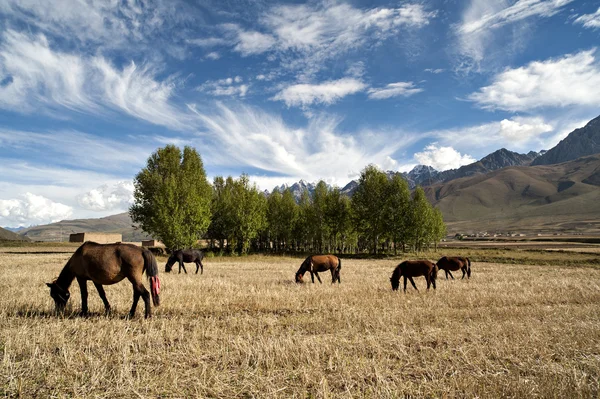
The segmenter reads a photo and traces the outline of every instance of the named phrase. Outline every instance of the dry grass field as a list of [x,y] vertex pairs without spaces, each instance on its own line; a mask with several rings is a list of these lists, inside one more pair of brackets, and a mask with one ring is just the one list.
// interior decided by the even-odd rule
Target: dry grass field
[[[204,275],[162,274],[161,305],[150,320],[143,320],[143,303],[133,321],[124,318],[132,302],[131,285],[126,281],[105,289],[115,312],[108,317],[102,316],[103,306],[93,286],[89,282],[91,318],[80,318],[73,313],[80,309],[79,287],[74,282],[68,315],[59,318],[53,314],[53,304],[44,283],[56,276],[70,255],[65,253],[15,253],[6,249],[0,255],[0,331],[2,395],[30,397],[362,397],[598,397],[600,372],[600,270],[597,263],[558,266],[560,259],[576,254],[550,253],[546,266],[474,262],[472,280],[446,281],[440,273],[437,291],[426,292],[424,278],[415,280],[421,291],[391,292],[388,278],[399,260],[343,260],[342,285],[331,286],[329,275],[322,275],[324,283],[296,285],[292,278],[302,259],[282,257],[206,258]],[[160,258],[161,273],[166,259]]]

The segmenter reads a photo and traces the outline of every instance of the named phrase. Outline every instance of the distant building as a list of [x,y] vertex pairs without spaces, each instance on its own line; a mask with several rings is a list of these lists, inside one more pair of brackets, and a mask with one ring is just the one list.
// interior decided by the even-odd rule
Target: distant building
[[118,233],[112,233],[90,232],[86,232],[82,233],[76,233],[70,234],[69,238],[69,242],[78,242],[82,243],[88,241],[92,241],[97,243],[104,244],[122,242],[122,234]]
[[145,247],[160,247],[164,248],[166,246],[161,241],[152,239],[150,240],[143,240],[142,242],[142,246]]

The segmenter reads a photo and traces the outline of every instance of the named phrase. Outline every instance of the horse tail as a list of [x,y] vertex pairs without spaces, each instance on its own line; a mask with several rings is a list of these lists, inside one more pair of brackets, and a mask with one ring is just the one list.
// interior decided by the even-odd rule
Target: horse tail
[[338,257],[337,256],[338,262],[337,273],[337,277],[338,283],[341,283],[340,277],[340,273],[342,265],[341,259]]
[[151,290],[151,294],[154,306],[160,306],[160,300],[159,296],[160,290],[160,281],[158,275],[158,265],[156,259],[152,253],[148,250],[144,248],[142,253],[144,260],[144,268],[150,284]]
[[468,278],[470,278],[471,272],[471,262],[469,258],[467,257],[466,256],[467,264],[467,274]]

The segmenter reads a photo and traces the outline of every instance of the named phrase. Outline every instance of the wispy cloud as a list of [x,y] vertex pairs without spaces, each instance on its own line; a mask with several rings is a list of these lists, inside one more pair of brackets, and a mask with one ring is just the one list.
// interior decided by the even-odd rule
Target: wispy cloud
[[208,155],[213,165],[240,166],[280,175],[280,182],[291,176],[309,180],[326,179],[343,184],[348,182],[348,176],[359,171],[368,163],[387,164],[399,149],[414,143],[419,137],[398,130],[360,131],[350,135],[338,130],[341,119],[322,116],[311,118],[306,127],[290,127],[278,117],[255,108],[246,106],[232,108],[219,103],[217,110],[208,113],[193,106],[189,106],[205,127],[201,130],[203,137],[210,137],[213,145],[219,148],[219,152],[212,152]]
[[171,77],[159,82],[154,77],[157,70],[148,66],[139,66],[132,62],[122,69],[116,68],[102,56],[86,57],[54,50],[45,35],[30,35],[9,30],[4,33],[3,42],[0,46],[0,81],[8,82],[0,86],[0,108],[26,113],[42,110],[49,112],[62,108],[68,110],[93,114],[100,114],[112,109],[151,123],[177,129],[183,129],[187,127],[188,118],[174,107],[172,103],[175,87],[175,78]]
[[390,37],[397,35],[403,29],[417,29],[429,24],[430,20],[435,17],[435,12],[428,11],[420,4],[405,4],[397,8],[382,8],[360,9],[345,3],[326,2],[320,3],[297,5],[280,5],[272,7],[257,20],[262,31],[248,30],[236,24],[225,24],[224,28],[229,34],[233,33],[236,40],[234,50],[246,56],[270,52],[274,52],[280,55],[283,64],[288,68],[316,71],[322,67],[322,62],[367,44],[376,45]]
[[381,88],[372,88],[368,90],[369,95],[367,96],[371,99],[387,99],[392,97],[401,96],[408,97],[423,91],[423,89],[415,87],[414,82],[398,82],[394,83],[391,83]]
[[[495,41],[494,31],[505,26],[534,17],[541,17],[548,18],[558,13],[568,4],[575,0],[519,0],[515,2],[510,2],[506,0],[495,1],[481,0],[471,0],[463,13],[461,23],[456,26],[455,30],[458,38],[459,52],[464,59],[462,67],[473,68],[477,69],[487,50]],[[508,35],[512,41],[522,41],[527,39],[518,32],[503,32],[504,36]]]
[[179,51],[175,34],[181,29],[172,29],[189,21],[197,22],[201,17],[187,4],[178,0],[132,1],[50,1],[24,0],[5,0],[0,3],[0,14],[10,17],[11,21],[18,21],[28,26],[32,30],[37,30],[46,34],[59,37],[78,46],[95,46],[106,50],[117,49],[126,49],[130,52],[149,51],[157,55],[170,52],[174,55]]
[[600,92],[595,88],[600,87],[600,66],[595,57],[596,49],[574,53],[559,58],[533,62],[523,67],[505,70],[494,77],[491,84],[470,95],[469,99],[476,102],[482,107],[488,109],[500,109],[510,111],[529,111],[546,107],[587,106],[597,108],[600,104]]
[[75,131],[65,131],[35,132],[0,129],[0,145],[5,149],[10,149],[11,153],[17,156],[28,156],[41,163],[58,163],[79,169],[101,170],[111,172],[133,171],[142,166],[145,158],[151,153],[155,146],[151,137],[147,137],[144,143],[131,143],[124,139],[116,140],[91,135]]
[[586,14],[582,15],[575,19],[574,23],[583,25],[584,27],[592,29],[599,29],[600,27],[600,6],[597,11],[595,13],[591,14]]
[[286,87],[274,96],[272,100],[284,101],[288,107],[293,106],[308,106],[314,104],[331,104],[346,96],[362,91],[368,86],[358,79],[350,78],[341,78],[343,79],[327,81],[317,84],[296,84]]

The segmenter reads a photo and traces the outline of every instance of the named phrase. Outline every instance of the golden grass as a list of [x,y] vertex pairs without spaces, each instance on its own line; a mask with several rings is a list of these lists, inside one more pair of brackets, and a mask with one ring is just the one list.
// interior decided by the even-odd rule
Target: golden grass
[[[322,274],[323,283],[297,285],[291,281],[301,260],[281,257],[207,258],[204,275],[162,274],[161,306],[150,320],[144,320],[142,302],[135,320],[124,320],[131,303],[131,286],[127,281],[105,288],[115,313],[108,317],[102,316],[103,306],[93,286],[89,283],[91,318],[53,316],[53,304],[44,283],[56,276],[70,255],[66,254],[21,254],[0,253],[0,329],[2,394],[6,396],[43,397],[374,397],[597,397],[599,393],[600,361],[600,270],[595,268],[474,263],[472,280],[445,281],[440,274],[437,292],[426,292],[424,278],[415,280],[421,291],[417,293],[409,286],[407,294],[390,292],[389,277],[398,260],[343,260],[342,286],[331,286],[329,274]],[[71,311],[80,310],[79,291],[76,282],[72,287]]]

